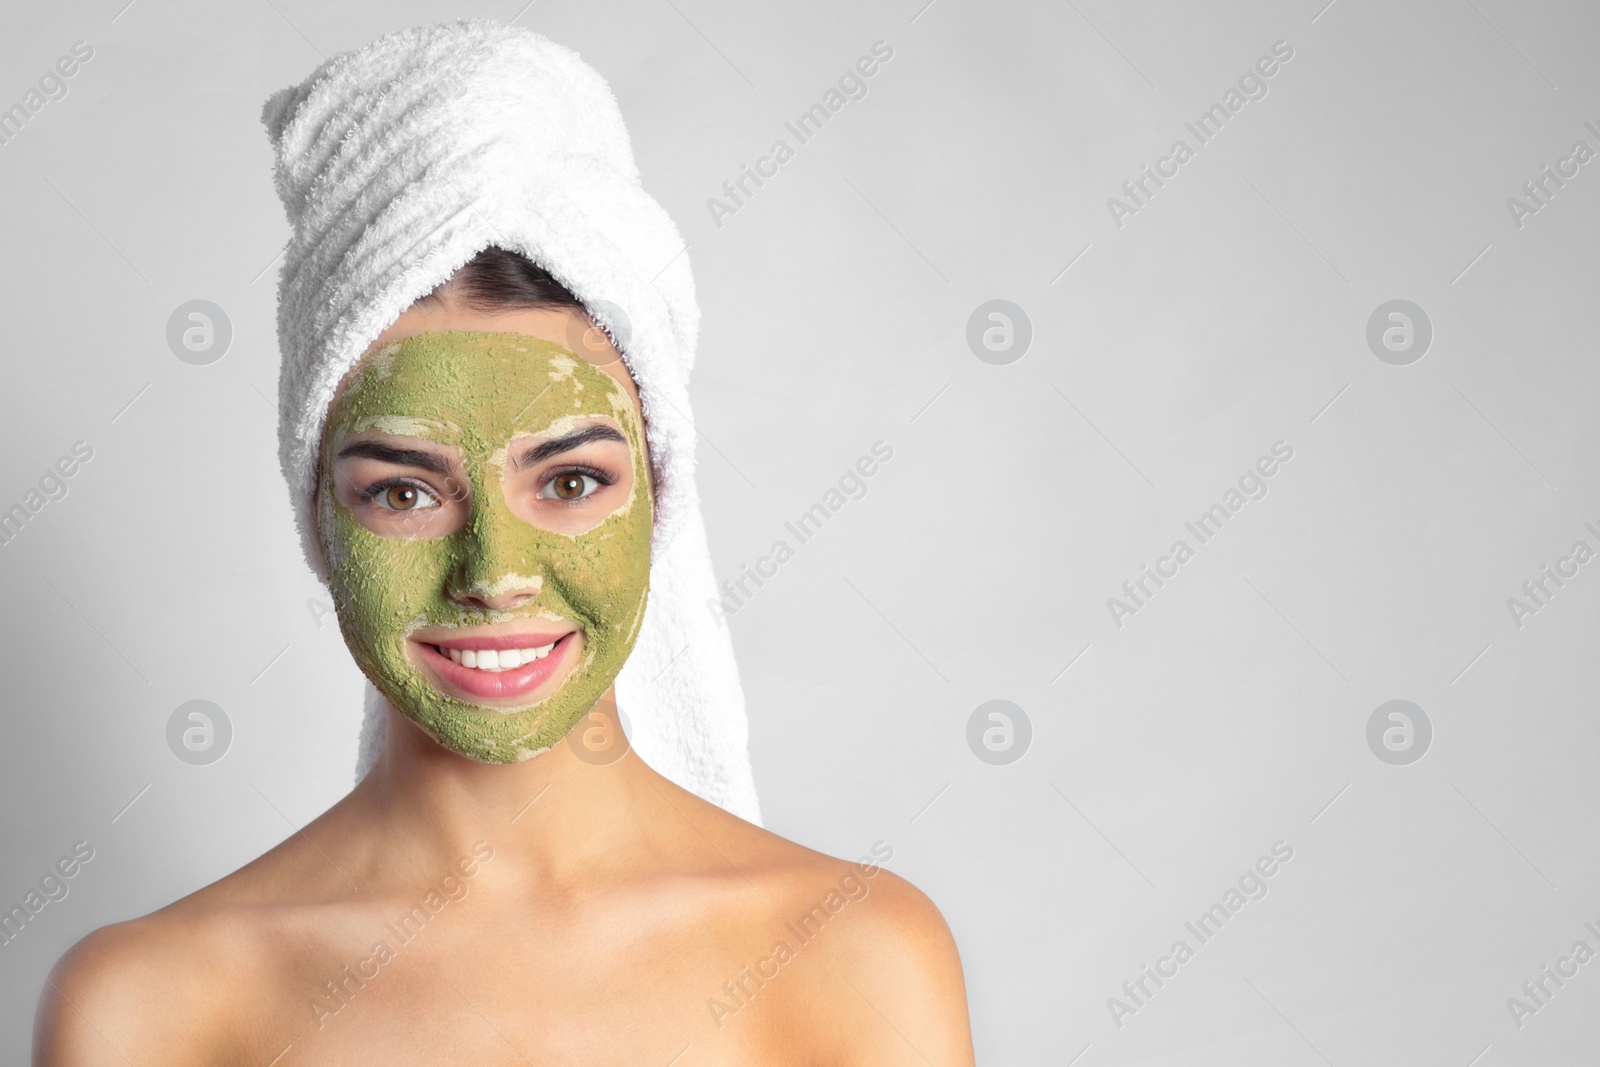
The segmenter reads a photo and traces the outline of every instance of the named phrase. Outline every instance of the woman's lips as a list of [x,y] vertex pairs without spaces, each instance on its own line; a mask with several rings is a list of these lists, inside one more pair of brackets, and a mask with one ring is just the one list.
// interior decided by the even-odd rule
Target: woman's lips
[[481,634],[469,637],[443,638],[437,642],[422,638],[413,638],[423,643],[439,645],[447,649],[472,650],[486,649],[492,650],[518,649],[543,647],[565,637],[568,633],[554,633],[543,635],[520,633],[505,634]]
[[433,672],[457,690],[479,699],[511,698],[525,695],[555,675],[566,663],[569,648],[577,631],[562,636],[545,656],[519,667],[493,672],[457,664],[435,644],[417,641],[424,661]]

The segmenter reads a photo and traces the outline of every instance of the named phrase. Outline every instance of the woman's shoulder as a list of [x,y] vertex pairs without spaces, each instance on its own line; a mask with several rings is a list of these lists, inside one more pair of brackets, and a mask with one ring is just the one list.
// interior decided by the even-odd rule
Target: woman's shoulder
[[42,991],[35,1022],[35,1063],[54,1067],[117,1061],[118,1056],[137,1062],[180,1062],[186,1053],[208,1047],[225,1001],[241,995],[239,961],[249,958],[255,947],[251,924],[229,915],[229,909],[194,905],[188,898],[149,915],[104,926],[79,939],[55,964]]
[[306,909],[287,906],[271,888],[301,866],[295,856],[278,847],[233,872],[150,914],[100,927],[77,941],[54,965],[41,993],[35,1020],[35,1063],[55,1067],[117,1061],[116,1054],[136,1062],[179,1062],[198,1051],[214,1051],[235,1029],[237,1005],[249,1002],[252,983],[271,982],[285,933],[304,932],[296,913]]
[[957,945],[943,914],[923,890],[885,866],[896,856],[892,844],[879,839],[853,859],[825,854],[738,819],[738,824],[707,835],[726,857],[722,881],[743,906],[723,912],[740,916],[724,925],[726,950],[743,965],[722,1001],[708,1005],[714,1017],[739,1011],[744,1003],[787,1001],[785,1012],[817,1039],[835,1035],[841,1062],[902,1063],[970,1063],[972,1056],[965,988]]
[[[859,918],[849,926],[862,941],[904,940],[906,950],[925,951],[931,943],[953,945],[946,922],[934,902],[913,883],[884,866],[895,858],[895,848],[880,838],[853,858],[844,858],[813,849],[695,798],[701,815],[687,820],[696,836],[712,847],[704,853],[708,865],[730,889],[744,889],[751,903],[764,902],[769,910],[831,916],[850,914]],[[856,907],[870,900],[871,907]]]

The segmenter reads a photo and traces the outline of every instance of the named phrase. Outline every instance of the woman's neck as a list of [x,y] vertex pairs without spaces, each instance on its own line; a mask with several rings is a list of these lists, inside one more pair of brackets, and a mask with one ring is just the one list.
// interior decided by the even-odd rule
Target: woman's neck
[[608,692],[564,740],[542,754],[516,764],[480,764],[443,747],[389,705],[387,738],[376,764],[350,797],[356,817],[372,838],[374,871],[388,869],[385,856],[406,857],[405,867],[442,868],[469,854],[476,843],[485,841],[510,862],[500,868],[519,868],[530,881],[555,886],[592,876],[626,858],[653,852],[651,826],[671,810],[672,785],[629,750],[619,726],[613,692]]

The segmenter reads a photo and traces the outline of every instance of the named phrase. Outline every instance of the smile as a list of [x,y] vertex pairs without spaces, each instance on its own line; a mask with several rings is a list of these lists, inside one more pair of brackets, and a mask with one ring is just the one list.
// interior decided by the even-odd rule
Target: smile
[[555,676],[568,659],[567,651],[577,630],[560,636],[513,635],[506,637],[474,637],[435,642],[415,641],[427,666],[451,687],[476,699],[497,699],[523,696]]
[[436,646],[441,653],[447,654],[452,661],[465,667],[492,672],[497,672],[516,668],[545,657],[554,647],[554,642],[535,648],[495,650],[491,649],[465,650]]

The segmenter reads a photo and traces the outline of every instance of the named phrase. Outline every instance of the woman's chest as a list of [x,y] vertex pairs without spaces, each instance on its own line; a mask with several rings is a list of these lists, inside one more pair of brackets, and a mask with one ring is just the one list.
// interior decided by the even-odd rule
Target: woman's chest
[[824,972],[823,961],[785,960],[781,965],[758,945],[687,932],[641,937],[637,931],[588,929],[530,937],[527,928],[499,930],[380,930],[363,944],[344,937],[336,947],[324,944],[281,963],[270,996],[253,1010],[247,1059],[258,1065],[283,1052],[281,1067],[380,1062],[387,1065],[648,1063],[694,1065],[806,1062],[805,1049],[796,1040],[796,1025]]

